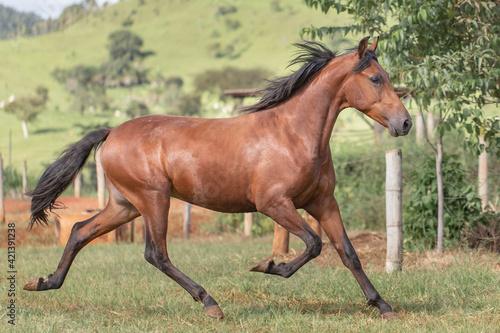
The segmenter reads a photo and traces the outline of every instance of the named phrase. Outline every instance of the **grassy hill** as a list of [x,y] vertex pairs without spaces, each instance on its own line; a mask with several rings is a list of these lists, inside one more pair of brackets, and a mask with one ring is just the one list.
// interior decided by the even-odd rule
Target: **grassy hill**
[[[47,110],[40,115],[34,123],[28,124],[31,134],[27,140],[23,138],[19,119],[0,110],[0,150],[7,165],[9,132],[12,132],[12,165],[19,170],[23,160],[28,160],[29,173],[36,177],[40,174],[44,165],[51,161],[63,147],[81,137],[77,124],[88,125],[107,121],[113,126],[125,121],[124,117],[115,118],[111,114],[87,113],[83,115],[70,110],[70,96],[61,84],[57,83],[49,74],[56,68],[68,68],[80,64],[99,66],[104,61],[108,59],[107,38],[111,32],[126,28],[142,37],[144,41],[144,50],[155,52],[145,60],[145,66],[166,77],[181,76],[187,89],[191,89],[193,76],[208,69],[221,68],[229,65],[241,68],[263,67],[276,74],[283,73],[287,63],[293,55],[294,50],[291,44],[300,40],[299,33],[300,29],[311,24],[319,26],[332,24],[331,17],[310,9],[300,0],[282,0],[278,2],[228,0],[230,1],[182,0],[165,1],[155,0],[121,2],[103,9],[75,23],[64,30],[32,38],[21,38],[0,41],[2,53],[2,65],[0,69],[0,102],[12,95],[20,96],[33,93],[36,86],[42,84],[49,88],[50,99]],[[108,89],[107,94],[115,100],[113,104],[119,107],[131,90],[123,89]],[[233,50],[231,56],[213,57],[213,51],[217,48],[224,49],[229,45]],[[346,20],[341,17],[334,23],[343,24]],[[138,93],[144,88],[133,88]]]

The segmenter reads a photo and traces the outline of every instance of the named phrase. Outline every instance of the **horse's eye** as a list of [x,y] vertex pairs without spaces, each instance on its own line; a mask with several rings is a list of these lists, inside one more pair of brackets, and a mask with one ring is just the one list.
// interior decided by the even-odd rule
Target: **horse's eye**
[[370,81],[374,84],[380,84],[382,82],[382,78],[381,80],[380,76],[374,76],[370,78]]

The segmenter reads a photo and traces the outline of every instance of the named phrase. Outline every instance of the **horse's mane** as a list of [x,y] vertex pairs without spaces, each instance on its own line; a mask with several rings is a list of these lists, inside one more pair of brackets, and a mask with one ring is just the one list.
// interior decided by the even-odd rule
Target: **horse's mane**
[[337,53],[332,51],[322,44],[317,42],[309,41],[305,41],[301,43],[294,44],[299,50],[295,59],[290,62],[288,67],[297,64],[303,64],[301,68],[295,72],[289,75],[268,80],[268,85],[259,91],[263,96],[259,102],[254,105],[242,108],[240,112],[245,112],[249,113],[261,111],[274,107],[288,99],[299,89],[316,73],[326,66],[332,59],[336,57]]
[[[269,80],[265,88],[258,90],[258,94],[264,95],[260,101],[254,105],[241,108],[240,111],[244,113],[251,113],[266,110],[276,106],[288,99],[299,89],[316,73],[322,69],[333,59],[337,56],[337,52],[333,52],[323,44],[311,41],[305,41],[301,43],[294,44],[299,50],[295,59],[292,60],[287,67],[297,64],[303,64],[301,68],[295,72],[287,76],[279,77]],[[371,59],[378,61],[373,50],[366,50],[365,56],[354,65],[353,71],[358,74],[371,65]]]

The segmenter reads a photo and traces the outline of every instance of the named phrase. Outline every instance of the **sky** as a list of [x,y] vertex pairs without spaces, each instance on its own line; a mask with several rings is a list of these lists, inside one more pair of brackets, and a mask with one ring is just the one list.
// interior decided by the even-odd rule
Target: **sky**
[[[63,9],[72,4],[79,3],[83,0],[0,0],[0,4],[13,8],[19,11],[28,12],[33,12],[45,19],[50,18],[57,18],[63,10]],[[114,4],[120,0],[95,0],[101,7],[106,1],[109,4]]]

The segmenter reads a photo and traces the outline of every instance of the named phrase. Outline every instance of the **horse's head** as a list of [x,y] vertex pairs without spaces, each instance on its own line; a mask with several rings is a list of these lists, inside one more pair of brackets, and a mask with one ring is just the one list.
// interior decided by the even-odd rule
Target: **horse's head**
[[403,104],[396,94],[389,80],[388,74],[379,64],[375,55],[378,40],[368,47],[368,41],[369,37],[365,37],[360,42],[356,52],[346,55],[353,64],[350,72],[345,82],[344,89],[345,107],[353,107],[362,112],[371,118],[388,128],[390,134],[395,137],[408,134],[412,124],[411,118]]

